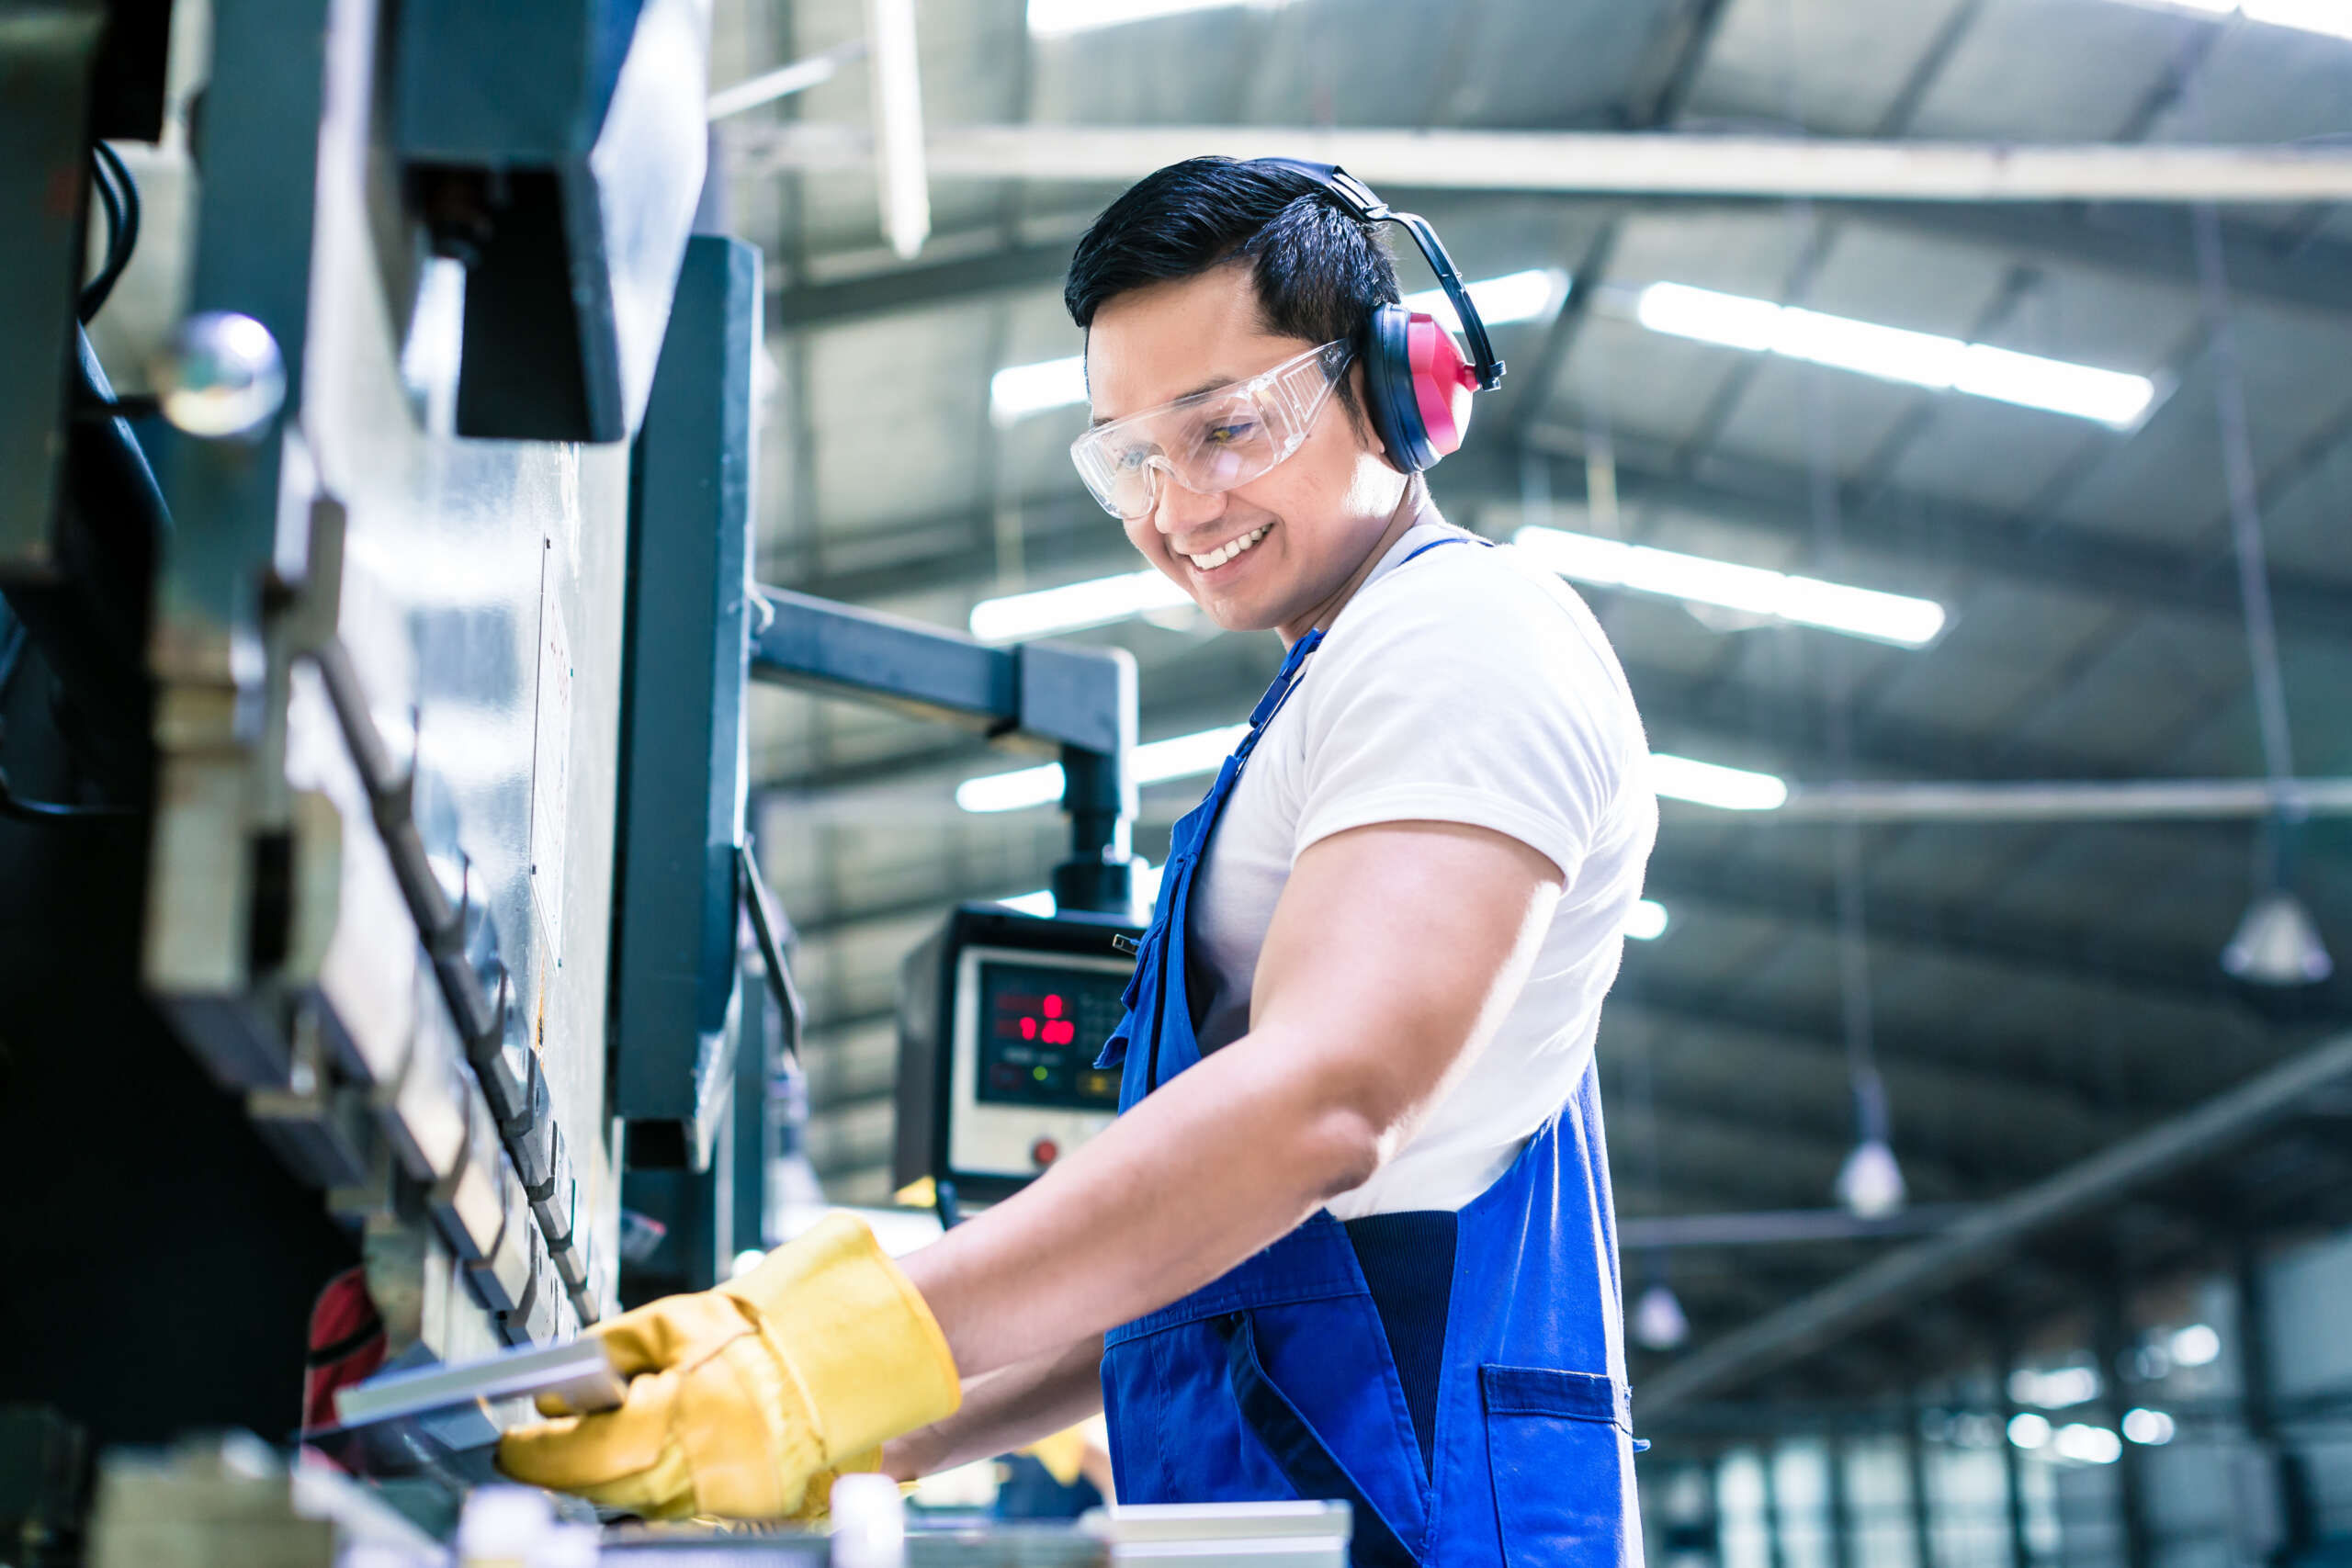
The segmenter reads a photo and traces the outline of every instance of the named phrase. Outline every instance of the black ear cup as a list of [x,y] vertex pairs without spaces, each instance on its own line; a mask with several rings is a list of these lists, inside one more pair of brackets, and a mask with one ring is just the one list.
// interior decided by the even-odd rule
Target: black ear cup
[[1433,466],[1440,455],[1430,446],[1414,389],[1408,335],[1410,312],[1400,304],[1385,303],[1377,307],[1366,326],[1364,350],[1359,357],[1363,367],[1367,413],[1392,462],[1406,473],[1418,473]]

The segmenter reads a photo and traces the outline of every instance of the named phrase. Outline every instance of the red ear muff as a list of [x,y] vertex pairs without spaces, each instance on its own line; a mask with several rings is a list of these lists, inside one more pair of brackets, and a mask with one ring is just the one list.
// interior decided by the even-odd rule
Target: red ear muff
[[1392,462],[1405,473],[1421,472],[1460,446],[1469,421],[1471,396],[1479,384],[1476,370],[1464,360],[1453,337],[1430,314],[1409,312],[1398,304],[1384,304],[1376,309],[1368,325],[1364,367],[1368,412]]
[[1428,314],[1414,313],[1406,330],[1413,396],[1432,460],[1458,450],[1468,426],[1473,394],[1478,384],[1478,375],[1464,357],[1453,337]]
[[1399,302],[1376,305],[1365,324],[1360,347],[1368,413],[1390,461],[1406,473],[1420,472],[1459,447],[1467,428],[1473,390],[1496,387],[1504,373],[1476,307],[1432,228],[1418,215],[1394,211],[1362,182],[1337,165],[1272,156],[1251,162],[1307,176],[1358,221],[1369,225],[1393,221],[1407,230],[1438,277],[1442,288],[1457,311],[1473,356],[1467,363],[1453,338],[1430,314],[1408,312]]

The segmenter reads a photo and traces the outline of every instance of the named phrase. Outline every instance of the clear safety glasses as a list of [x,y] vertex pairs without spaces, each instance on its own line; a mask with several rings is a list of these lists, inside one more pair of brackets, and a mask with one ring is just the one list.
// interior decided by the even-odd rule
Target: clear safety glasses
[[1091,429],[1071,445],[1071,457],[1083,481],[1106,512],[1124,520],[1143,516],[1154,508],[1162,469],[1189,490],[1204,493],[1227,491],[1259,478],[1296,452],[1352,357],[1351,345],[1340,339],[1306,351],[1248,379],[1192,395]]

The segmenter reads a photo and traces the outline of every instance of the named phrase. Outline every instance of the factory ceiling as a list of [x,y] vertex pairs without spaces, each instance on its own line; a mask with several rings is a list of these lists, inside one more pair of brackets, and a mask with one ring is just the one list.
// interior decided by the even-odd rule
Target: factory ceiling
[[[2233,558],[2223,396],[2241,373],[2252,487],[2267,553],[2296,773],[2352,774],[2352,213],[2329,205],[2223,208],[2213,231],[2228,284],[2219,315],[2187,207],[1673,200],[1385,189],[1435,221],[1468,279],[1553,276],[1543,308],[1495,329],[1511,375],[1431,484],[1448,515],[1500,539],[1528,522],[1936,601],[1946,624],[1916,649],[1601,586],[1585,590],[1621,651],[1657,750],[1808,784],[2258,779],[2266,765]],[[1995,1201],[2201,1100],[2352,1021],[2343,979],[2267,1000],[2223,976],[2217,958],[2257,885],[2266,839],[2252,820],[1928,820],[1847,826],[1668,803],[1649,886],[1668,929],[1629,948],[1600,1042],[1623,1216],[1823,1207],[1855,1134],[1849,1058],[1861,1029],[1885,1077],[1894,1146],[1917,1203]],[[932,123],[1679,131],[1990,141],[2289,142],[2334,133],[2352,107],[2352,40],[2120,0],[1308,0],[1196,12],[1063,36],[1033,36],[1023,0],[931,0],[920,8],[924,110]],[[868,124],[864,72],[729,119],[733,228],[767,250],[770,387],[759,478],[762,578],[960,628],[980,600],[1136,570],[1063,457],[1082,405],[1011,417],[990,399],[995,372],[1079,354],[1058,283],[1074,236],[1117,186],[944,178],[933,183],[933,239],[911,263],[882,246],[870,174],[763,168],[756,151],[779,125]],[[897,965],[950,901],[1041,888],[1064,835],[1052,808],[974,816],[954,804],[959,780],[1022,764],[970,738],[871,709],[763,690],[752,713],[763,856],[800,931],[817,1166],[836,1200],[887,1198]],[[1674,284],[2148,378],[2148,407],[2112,422],[1884,378],[1660,330],[1650,286]],[[1166,612],[1070,635],[1134,651],[1147,741],[1233,722],[1280,660],[1276,643]],[[1681,1254],[1671,1264],[1699,1344],[1822,1284],[1883,1243]],[[856,0],[721,5],[716,81],[723,85],[854,40],[865,25]],[[2338,953],[2352,955],[2352,828],[2317,817],[2292,838],[2292,879]],[[1198,779],[1148,787],[1136,848],[1156,863]],[[1888,1365],[1884,1342],[1849,1363],[1864,1384]]]

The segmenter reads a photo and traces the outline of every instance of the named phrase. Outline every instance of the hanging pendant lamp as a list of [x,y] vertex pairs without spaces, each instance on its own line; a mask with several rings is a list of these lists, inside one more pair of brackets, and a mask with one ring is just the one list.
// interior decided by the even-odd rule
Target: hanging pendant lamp
[[2254,985],[2282,987],[2318,984],[2333,975],[2333,963],[2308,909],[2291,891],[2276,887],[2256,896],[2221,956],[2222,967],[2233,977]]
[[1678,1348],[1689,1338],[1689,1323],[1678,1298],[1662,1278],[1650,1284],[1638,1298],[1634,1314],[1633,1332],[1636,1342],[1652,1351],[1666,1352]]

